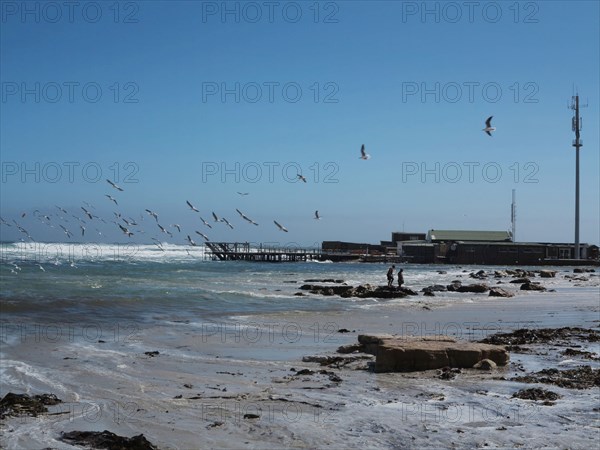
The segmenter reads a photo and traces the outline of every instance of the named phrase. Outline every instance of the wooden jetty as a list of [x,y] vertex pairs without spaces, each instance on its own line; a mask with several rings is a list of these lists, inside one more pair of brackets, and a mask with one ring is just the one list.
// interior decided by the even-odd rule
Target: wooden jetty
[[252,247],[250,243],[228,242],[209,242],[205,243],[207,250],[207,255],[213,259],[218,259],[222,261],[232,261],[230,260],[243,261],[272,262],[294,262],[316,260],[322,260],[322,253],[320,249],[281,248],[264,246]]

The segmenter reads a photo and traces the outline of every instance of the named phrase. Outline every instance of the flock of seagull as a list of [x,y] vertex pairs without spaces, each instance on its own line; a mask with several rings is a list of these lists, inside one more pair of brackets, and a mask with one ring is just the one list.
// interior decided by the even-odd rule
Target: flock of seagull
[[[70,240],[75,233],[63,224],[71,222],[65,217],[69,214],[65,208],[55,206],[60,213],[53,214],[64,222],[59,224],[56,220],[52,221],[51,215],[43,214],[38,210],[33,211],[33,216],[51,228],[55,228],[55,223]],[[94,214],[95,207],[85,201],[84,205],[80,207],[84,214],[85,219],[74,214],[69,215],[77,220],[82,238],[91,222],[97,221],[108,223],[105,219]],[[123,217],[119,212],[113,212],[114,218],[111,222],[115,224],[125,236],[131,237],[136,233],[146,233],[141,230],[132,228],[139,226],[138,222],[130,217]],[[0,225],[10,227],[14,224],[19,232],[31,241],[36,242],[28,231],[14,219],[12,224],[0,217]],[[149,209],[145,209],[146,214],[155,220],[157,226],[161,233],[173,237],[173,233],[159,223],[159,214]],[[491,133],[497,129],[491,125],[492,115],[485,122],[485,127],[482,131],[492,137]],[[230,228],[234,229],[233,225],[224,217],[219,218],[213,210],[212,215],[214,222],[222,222]],[[257,226],[260,225],[245,214],[240,209],[235,209],[241,218],[250,224]],[[360,159],[367,160],[371,157],[366,151],[364,143],[360,150]],[[124,192],[124,189],[109,179],[106,179],[107,183],[118,192]],[[193,205],[190,201],[186,199],[186,204],[192,212],[200,214],[200,210]],[[290,231],[276,220],[272,221],[281,232],[288,232]],[[210,241],[209,236],[195,229],[194,232],[206,241]],[[152,237],[153,242],[160,250],[165,251],[159,239]],[[119,206],[118,199],[109,194],[105,194],[108,200]],[[190,246],[198,246],[188,233],[186,239]],[[198,216],[205,227],[212,228],[211,224],[202,217]],[[172,224],[169,228],[175,228],[179,234],[182,230],[180,224]],[[317,209],[312,217],[316,220],[322,219]],[[307,179],[301,174],[296,174],[299,180],[306,183]],[[239,196],[248,196],[249,192],[238,192]],[[103,234],[96,226],[95,230],[99,236]],[[21,218],[26,217],[27,213],[23,211]],[[143,212],[140,220],[144,220]],[[20,239],[24,241],[25,237]]]

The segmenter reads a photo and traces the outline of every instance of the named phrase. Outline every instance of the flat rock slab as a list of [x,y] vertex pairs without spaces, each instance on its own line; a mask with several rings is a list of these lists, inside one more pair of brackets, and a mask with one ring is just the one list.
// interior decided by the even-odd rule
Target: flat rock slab
[[462,368],[471,368],[480,361],[488,359],[500,366],[507,365],[510,356],[504,347],[496,345],[459,341],[447,336],[423,336],[365,335],[359,335],[358,340],[363,352],[375,355],[376,359],[374,368],[375,372],[405,372],[438,369],[445,367]]

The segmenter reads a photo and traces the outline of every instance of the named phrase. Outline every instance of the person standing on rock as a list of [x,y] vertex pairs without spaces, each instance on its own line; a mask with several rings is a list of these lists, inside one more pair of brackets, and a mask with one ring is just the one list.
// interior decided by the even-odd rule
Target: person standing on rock
[[393,286],[393,282],[395,267],[395,265],[393,265],[388,269],[387,273],[388,287],[392,287]]
[[397,277],[398,287],[401,288],[403,283],[404,283],[403,273],[403,269],[400,269],[398,272]]

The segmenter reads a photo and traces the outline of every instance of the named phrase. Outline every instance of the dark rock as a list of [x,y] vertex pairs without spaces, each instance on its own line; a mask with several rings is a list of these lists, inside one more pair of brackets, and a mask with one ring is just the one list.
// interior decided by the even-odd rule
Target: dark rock
[[337,349],[337,353],[345,354],[357,352],[362,350],[362,345],[360,344],[350,344],[348,345],[341,346]]
[[144,354],[150,357],[154,357],[160,354],[159,351],[147,351],[149,352],[144,352]]
[[489,292],[489,296],[498,297],[505,297],[509,298],[514,296],[514,294],[503,289],[498,287],[492,287]]
[[435,296],[435,294],[431,291],[425,291],[423,295],[426,296]]
[[117,435],[107,430],[101,432],[93,431],[82,431],[62,432],[60,439],[63,441],[72,444],[82,446],[88,446],[96,449],[119,450],[158,450],[158,448],[148,441],[142,434],[129,438]]
[[472,284],[468,285],[461,285],[461,286],[457,288],[457,292],[482,293],[486,292],[490,289],[489,288],[486,284]]
[[251,413],[247,413],[242,417],[245,419],[256,419],[260,418],[260,415]]
[[303,290],[309,290],[311,293],[330,296],[331,295],[338,295],[344,298],[356,297],[361,298],[402,298],[408,295],[418,295],[417,293],[407,288],[392,288],[385,286],[380,286],[374,287],[368,284],[355,287],[349,286],[333,286],[311,285],[304,285],[299,288]]
[[298,371],[297,371],[295,375],[299,376],[302,375],[311,375],[315,373],[315,372],[309,369],[302,369]]
[[554,278],[556,274],[556,271],[546,270],[541,270],[539,273],[541,278]]
[[297,296],[305,296],[305,294],[301,292],[298,292],[293,295]]
[[531,282],[530,279],[526,278],[517,278],[512,280],[511,279],[510,283],[519,284],[525,283],[529,283]]
[[344,283],[344,280],[336,279],[308,279],[303,281],[306,283],[334,283],[339,284]]
[[540,291],[546,291],[545,287],[539,284],[531,283],[525,283],[521,285],[520,290]]
[[440,292],[447,291],[447,287],[442,285],[432,285],[422,289],[422,292],[428,292],[426,291],[433,292]]
[[468,275],[472,278],[479,279],[483,279],[487,278],[487,275],[485,271],[483,270],[479,270],[479,271],[475,273],[471,273]]
[[341,328],[343,329],[338,329],[337,332],[340,333],[348,333],[351,331],[345,328]]
[[458,280],[454,280],[452,283],[446,286],[447,290],[447,291],[454,292],[455,292],[461,287],[462,283]]

